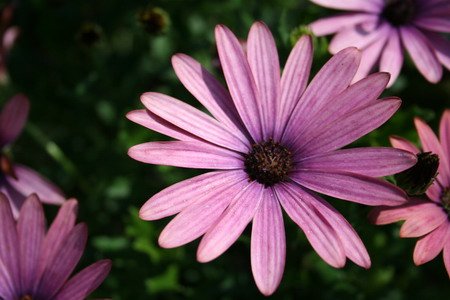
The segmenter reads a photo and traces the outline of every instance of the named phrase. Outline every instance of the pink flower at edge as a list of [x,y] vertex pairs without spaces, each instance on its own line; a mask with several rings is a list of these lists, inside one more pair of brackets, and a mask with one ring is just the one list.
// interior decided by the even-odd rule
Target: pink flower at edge
[[101,260],[87,267],[69,279],[83,253],[87,238],[87,226],[83,222],[75,225],[78,205],[75,199],[68,200],[62,206],[47,232],[45,229],[46,223],[42,205],[35,193],[29,196],[22,207],[18,221],[14,220],[8,199],[0,192],[0,299],[9,300],[47,299],[56,300],[82,300],[95,290],[106,278],[111,268],[111,260]]
[[65,197],[59,188],[50,182],[35,171],[27,167],[20,164],[14,164],[4,153],[4,148],[15,141],[23,129],[29,112],[29,101],[24,95],[20,94],[14,97],[5,104],[0,114],[0,191],[6,195],[10,201],[14,216],[17,218],[21,207],[26,197],[33,193],[38,194],[42,202],[52,204],[61,204],[65,201]]
[[366,76],[378,63],[380,71],[391,73],[391,78],[388,87],[394,83],[398,76],[402,67],[404,49],[406,49],[420,73],[430,82],[435,83],[439,82],[443,73],[442,65],[450,71],[450,42],[442,36],[439,32],[450,33],[450,1],[445,0],[311,0],[310,1],[328,8],[351,11],[343,14],[320,19],[309,25],[315,35],[322,36],[336,33],[330,44],[329,51],[334,54],[347,47],[354,46],[362,49],[362,57],[361,66],[354,79],[355,81]]
[[140,217],[145,220],[154,220],[177,214],[161,233],[158,243],[163,247],[169,248],[181,246],[203,236],[198,248],[197,259],[201,262],[209,262],[224,253],[240,236],[248,224],[252,222],[251,245],[251,267],[256,284],[263,295],[270,295],[278,288],[284,270],[286,246],[282,210],[303,230],[315,251],[330,265],[339,268],[344,266],[347,257],[362,267],[370,268],[370,258],[360,238],[344,217],[314,192],[368,205],[398,205],[407,201],[404,192],[388,182],[375,178],[399,172],[415,165],[416,157],[406,151],[389,148],[363,148],[338,150],[375,129],[387,121],[400,105],[400,99],[393,97],[376,100],[389,82],[389,75],[385,73],[374,74],[350,86],[360,61],[360,52],[355,48],[345,49],[332,57],[307,86],[313,53],[311,36],[304,35],[292,50],[281,77],[276,44],[268,27],[263,22],[256,22],[251,28],[247,41],[247,56],[238,40],[226,26],[218,25],[215,32],[219,56],[229,91],[194,59],[184,54],[173,55],[172,64],[179,79],[198,101],[203,104],[213,117],[183,102],[163,94],[151,92],[142,95],[141,100],[146,109],[129,112],[126,117],[139,124],[176,139],[178,141],[144,143],[128,149],[132,158],[146,163],[205,169],[219,169],[170,186],[149,199],[140,210]]
[[[369,216],[372,222],[379,225],[392,223],[405,220],[401,228],[400,233],[400,237],[421,237],[415,246],[413,258],[416,265],[420,265],[433,259],[443,250],[444,263],[450,278],[450,110],[446,110],[441,118],[440,127],[440,142],[431,129],[425,122],[418,118],[415,119],[415,123],[424,152],[431,152],[438,155],[440,161],[438,175],[435,181],[426,191],[426,197],[422,198],[415,197],[406,203],[397,207],[378,207],[372,210]],[[391,143],[396,148],[405,150],[416,154],[421,152],[414,144],[400,137],[391,137]]]

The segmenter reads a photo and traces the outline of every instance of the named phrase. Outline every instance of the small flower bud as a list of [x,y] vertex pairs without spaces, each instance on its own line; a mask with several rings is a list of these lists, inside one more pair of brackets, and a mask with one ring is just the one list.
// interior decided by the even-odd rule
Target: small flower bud
[[166,11],[162,9],[157,7],[152,7],[154,8],[143,9],[138,12],[137,17],[140,23],[141,27],[149,33],[153,34],[157,34],[164,33],[168,28],[170,24],[170,20],[169,16]]

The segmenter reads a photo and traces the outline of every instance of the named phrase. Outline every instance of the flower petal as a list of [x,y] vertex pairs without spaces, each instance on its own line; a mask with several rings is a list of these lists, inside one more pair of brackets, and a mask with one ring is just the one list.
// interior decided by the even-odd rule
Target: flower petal
[[411,152],[411,153],[416,154],[420,153],[421,151],[411,142],[404,138],[397,136],[390,136],[389,138],[391,145],[395,148],[400,149]]
[[303,94],[300,100],[294,109],[286,127],[283,137],[286,141],[292,140],[297,134],[299,129],[306,125],[328,102],[341,92],[347,88],[357,70],[360,59],[360,52],[355,48],[348,48],[343,50],[334,56],[324,65],[311,82]]
[[410,198],[407,202],[401,205],[393,207],[387,206],[378,206],[371,210],[368,217],[371,223],[378,225],[383,225],[397,222],[401,220],[405,220],[418,211],[420,211],[423,207],[427,207],[431,205],[435,206],[436,205],[424,199],[418,198]]
[[424,235],[434,230],[445,222],[447,222],[448,216],[443,210],[440,206],[433,204],[432,205],[422,206],[422,209],[416,211],[409,216],[406,221],[402,226],[400,232],[400,237],[419,237]]
[[58,293],[54,298],[54,300],[83,300],[97,288],[105,279],[110,271],[112,264],[110,260],[101,260],[87,267],[81,271],[64,284],[64,285]]
[[290,218],[302,229],[311,245],[320,257],[327,263],[336,268],[342,268],[345,264],[345,253],[343,247],[337,234],[325,217],[321,215],[319,211],[315,207],[311,206],[307,198],[311,198],[310,194],[306,192],[300,187],[296,186],[291,183],[285,183],[274,186],[277,196],[284,209]]
[[38,197],[34,194],[27,198],[21,209],[20,215],[17,226],[18,237],[19,241],[20,269],[22,288],[23,293],[27,294],[32,292],[34,285],[37,280],[39,259],[41,248],[45,235],[46,224],[43,209]]
[[363,1],[359,0],[342,0],[338,1],[334,0],[310,0],[314,3],[328,8],[343,10],[365,11],[370,12],[376,13],[380,12],[383,8],[384,4],[384,0],[367,0]]
[[242,155],[224,148],[202,142],[192,141],[171,141],[167,142],[152,142],[135,145],[128,150],[128,155],[134,159],[145,163],[163,165],[167,165],[190,168],[215,169],[235,169],[244,167],[242,159]]
[[450,109],[446,109],[443,114],[441,118],[439,131],[440,135],[440,142],[443,149],[444,155],[446,155],[447,160],[450,160]]
[[18,179],[12,177],[6,176],[8,183],[24,196],[27,196],[34,193],[38,195],[40,200],[44,203],[60,205],[65,202],[65,198],[62,192],[58,187],[35,171],[25,166],[16,163],[13,167]]
[[373,19],[374,20],[379,19],[376,15],[368,13],[345,13],[320,19],[310,24],[309,27],[311,29],[315,36],[320,36],[332,34],[342,30],[347,27],[358,26],[356,25]]
[[[18,238],[15,223],[8,200],[4,195],[0,193],[0,261],[4,264],[3,268],[4,278],[8,272],[11,282],[14,294],[20,290],[19,259],[18,255],[19,251]],[[18,297],[18,294],[13,296]]]
[[18,136],[21,132],[24,126],[28,116],[29,110],[29,101],[23,94],[19,94],[15,96],[4,105],[3,109],[0,113],[0,148],[14,141]]
[[186,131],[181,129],[159,117],[146,109],[139,110],[135,110],[127,113],[126,117],[130,120],[134,122],[147,128],[178,140],[187,141],[196,141],[203,140],[193,135]]
[[445,38],[439,34],[432,32],[427,32],[426,35],[429,42],[431,42],[435,54],[440,63],[444,66],[449,70],[450,70],[450,41],[449,41]]
[[433,259],[440,253],[444,246],[448,241],[447,236],[450,229],[449,222],[445,222],[435,230],[423,237],[417,242],[414,251],[413,257],[415,265],[420,265],[425,263]]
[[379,179],[352,173],[332,170],[297,170],[289,175],[295,182],[312,190],[337,198],[372,206],[384,205],[391,206],[402,204],[407,200],[406,194],[399,188],[394,185]]
[[390,175],[406,170],[416,164],[417,160],[416,156],[409,152],[392,148],[371,147],[367,148],[361,148],[338,150],[306,158],[298,162],[296,169],[310,169],[314,170],[323,169],[337,170],[350,172],[368,176],[379,177]]
[[285,234],[283,221],[283,217],[280,205],[276,197],[273,193],[267,193],[253,219],[251,239],[251,261],[252,273],[259,290],[266,296],[273,294],[279,285],[282,278],[285,264],[286,248]]
[[220,217],[231,201],[238,193],[248,185],[248,177],[242,172],[234,176],[215,188],[211,188],[203,193],[196,196],[194,202],[180,212],[163,230],[159,237],[159,243],[161,247],[168,248],[173,248],[183,245],[192,241],[204,234],[207,230],[211,228]]
[[433,83],[436,83],[440,81],[443,72],[442,67],[436,56],[431,48],[427,39],[423,33],[414,27],[410,26],[401,26],[400,29],[401,37],[404,45],[412,59],[417,68],[424,77],[429,81]]
[[240,115],[245,125],[253,138],[257,143],[261,142],[262,138],[261,109],[259,101],[257,99],[257,88],[249,65],[242,48],[239,42],[233,33],[225,25],[217,25],[215,32],[218,53],[228,87],[233,100]]
[[278,103],[274,137],[275,140],[279,140],[293,109],[297,104],[307,85],[311,67],[313,54],[313,43],[310,35],[303,35],[297,42],[290,54],[286,63],[281,79],[281,94]]
[[1,258],[0,259],[0,298],[3,299],[13,299],[17,296],[15,296],[15,291],[14,282],[9,273],[7,268],[3,262]]
[[199,245],[197,253],[197,260],[200,262],[208,262],[218,257],[230,247],[238,238],[242,233],[247,225],[253,218],[259,206],[260,202],[266,200],[268,193],[263,185],[253,181],[246,186],[232,201],[230,205],[217,222],[214,227],[206,232]]
[[243,133],[246,132],[232,99],[228,92],[219,81],[215,78],[198,62],[189,56],[182,54],[177,54],[172,57],[172,65],[178,77],[186,88],[199,102],[203,104],[208,111],[218,120],[229,128],[233,133],[238,134],[242,140],[247,140]]
[[449,16],[441,17],[431,16],[433,17],[424,17],[416,18],[413,23],[417,26],[427,30],[449,33],[450,33],[450,19],[447,17]]
[[403,64],[403,49],[401,44],[400,35],[397,28],[391,28],[388,40],[382,52],[380,62],[380,71],[386,72],[390,72],[391,78],[388,87],[392,86],[396,80],[399,74]]
[[450,230],[448,230],[447,239],[447,241],[444,247],[443,252],[443,256],[446,269],[449,276],[450,278]]
[[256,86],[258,103],[260,103],[260,109],[264,141],[274,136],[274,123],[277,113],[277,102],[280,91],[280,66],[278,58],[278,54],[274,39],[267,25],[262,22],[255,22],[252,26],[249,33],[247,41],[247,54],[248,62],[254,78]]
[[148,200],[141,208],[139,213],[139,217],[144,220],[157,220],[177,213],[183,210],[190,205],[197,199],[203,198],[210,194],[213,191],[230,182],[236,182],[246,174],[241,171],[219,171],[217,172],[210,172],[179,182],[161,191]]
[[167,121],[184,130],[205,140],[218,145],[235,150],[245,152],[247,151],[247,147],[244,141],[239,140],[239,138],[232,134],[221,124],[213,118],[193,107],[183,102],[176,99],[160,93],[149,92],[142,94],[141,99],[142,103],[152,112]]
[[316,154],[332,151],[347,145],[377,128],[387,121],[397,110],[400,106],[402,100],[392,97],[377,100],[358,108],[343,115],[336,120],[324,126],[323,130],[308,136],[303,136],[302,144],[296,147],[294,154],[300,153],[304,157]]
[[52,299],[53,297],[60,289],[69,277],[82,255],[86,244],[87,236],[87,227],[85,223],[81,223],[76,225],[63,241],[54,258],[51,263],[47,264],[46,268],[43,273],[40,279],[36,294],[43,299]]

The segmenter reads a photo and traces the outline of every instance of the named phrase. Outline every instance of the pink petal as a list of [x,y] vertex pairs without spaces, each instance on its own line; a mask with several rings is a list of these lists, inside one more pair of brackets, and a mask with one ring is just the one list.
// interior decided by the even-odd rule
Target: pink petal
[[384,0],[363,0],[365,1],[357,0],[342,0],[338,1],[334,0],[311,0],[311,2],[315,3],[322,6],[329,8],[343,10],[347,10],[362,11],[378,13],[383,9],[384,4]]
[[27,198],[21,209],[20,216],[17,226],[18,237],[19,241],[20,269],[22,288],[23,293],[31,293],[37,278],[39,258],[42,244],[45,234],[46,224],[43,209],[38,197],[34,194]]
[[433,204],[432,205],[422,206],[422,209],[416,211],[407,217],[406,222],[402,226],[400,232],[400,237],[419,237],[424,235],[432,231],[441,225],[445,222],[447,222],[448,216],[443,210],[440,206]]
[[[0,262],[3,262],[4,266],[0,268],[3,269],[3,277],[9,277],[11,280],[9,287],[15,292],[19,291],[20,287],[19,266],[19,259],[18,255],[19,251],[18,238],[15,223],[8,200],[4,195],[0,193]],[[16,297],[19,295],[13,295]],[[5,275],[9,274],[9,276]]]
[[409,152],[391,148],[371,147],[369,148],[360,148],[339,150],[321,154],[301,160],[297,164],[296,169],[307,169],[318,170],[323,169],[338,170],[350,172],[368,176],[379,177],[390,175],[406,170],[416,164],[417,160],[416,156]]
[[243,174],[237,174],[233,178],[229,178],[219,186],[213,189],[211,188],[203,193],[195,196],[192,204],[184,209],[164,228],[159,238],[159,243],[161,247],[170,248],[181,246],[194,240],[202,235],[215,224],[215,223],[221,216],[223,212],[228,206],[233,198],[243,189],[248,185],[248,177]]
[[435,16],[431,17],[424,17],[416,18],[413,23],[417,26],[427,30],[442,32],[449,33],[450,31],[450,20],[448,16],[442,17],[438,17]]
[[152,142],[135,145],[128,150],[128,155],[134,159],[145,163],[163,165],[167,165],[190,168],[213,169],[236,169],[244,167],[242,155],[224,148],[202,142],[192,141],[170,141],[168,142]]
[[449,70],[450,70],[450,41],[449,41],[445,38],[439,34],[432,32],[427,32],[426,35],[428,40],[432,45],[435,54],[440,63],[444,66]]
[[199,245],[197,253],[197,260],[200,262],[208,262],[218,257],[232,245],[242,233],[247,225],[253,218],[259,206],[260,202],[266,200],[267,194],[271,191],[266,191],[264,186],[254,181],[253,181],[236,196],[232,201],[230,205],[217,222],[216,225],[206,232]]
[[385,46],[382,52],[380,62],[380,71],[387,72],[391,73],[391,78],[388,87],[392,86],[396,80],[399,74],[402,67],[403,61],[403,50],[398,29],[393,27],[390,31],[389,37]]
[[8,183],[24,196],[27,196],[34,193],[38,195],[40,200],[44,203],[60,205],[65,202],[65,198],[61,190],[55,185],[35,171],[25,166],[18,164],[14,164],[14,170],[18,179],[12,177],[6,176]]
[[101,260],[87,267],[81,271],[73,277],[67,282],[64,285],[58,293],[54,298],[54,300],[83,300],[97,288],[105,279],[110,271],[112,264],[110,260]]
[[366,13],[348,13],[344,14],[336,15],[320,19],[310,24],[309,27],[311,29],[315,36],[320,36],[332,34],[342,30],[347,27],[356,26],[359,24],[373,19],[374,20],[378,19],[377,15]]
[[73,271],[80,258],[84,250],[87,238],[87,226],[83,222],[75,226],[69,234],[65,238],[53,259],[47,266],[40,279],[36,294],[41,296],[38,298],[47,299],[51,299],[57,293]]
[[450,109],[446,109],[443,114],[441,118],[439,130],[440,136],[440,142],[443,149],[444,156],[445,154],[448,162],[450,159]]
[[157,220],[177,213],[183,210],[191,204],[197,199],[206,197],[213,191],[230,182],[238,182],[246,174],[242,171],[219,171],[217,172],[210,172],[179,182],[161,191],[148,200],[141,208],[139,213],[139,217],[144,220]]
[[166,121],[151,112],[146,109],[142,109],[140,110],[135,110],[127,113],[126,117],[130,120],[134,122],[147,128],[160,133],[167,136],[184,141],[196,141],[203,140],[186,131],[181,129]]
[[406,193],[394,185],[382,180],[375,178],[347,172],[328,170],[298,170],[290,174],[289,177],[299,184],[315,191],[337,198],[372,206],[385,205],[392,206],[404,203],[407,199]]
[[322,131],[313,134],[309,136],[302,136],[301,145],[299,144],[294,153],[300,153],[302,157],[306,157],[312,155],[332,151],[347,145],[377,128],[387,121],[397,110],[400,106],[401,100],[395,97],[380,99],[358,108],[343,115],[341,117],[325,126]]
[[285,264],[286,248],[285,234],[283,221],[283,217],[280,205],[274,194],[268,192],[262,202],[253,220],[251,240],[251,259],[252,273],[259,290],[266,296],[273,294],[279,285],[282,278]]
[[400,149],[411,152],[411,153],[416,154],[420,153],[421,151],[412,143],[406,139],[398,136],[390,136],[389,140],[390,140],[391,145],[395,148]]
[[450,229],[449,222],[446,222],[433,231],[420,239],[416,244],[413,257],[415,265],[420,265],[425,263],[433,259],[440,253],[444,246],[448,241],[448,232]]
[[279,140],[293,109],[297,104],[307,85],[312,62],[313,50],[313,45],[311,36],[307,35],[303,35],[297,42],[290,54],[286,63],[281,80],[281,95],[278,102],[274,139]]
[[404,26],[400,28],[401,37],[404,45],[412,59],[417,68],[424,77],[429,81],[433,83],[439,82],[442,76],[442,67],[436,56],[431,48],[429,43],[427,39],[423,33],[414,27],[410,26]]
[[8,101],[4,106],[0,114],[0,148],[14,141],[18,136],[21,132],[24,126],[28,116],[29,110],[29,102],[27,98],[22,94],[18,94]]
[[340,268],[345,265],[345,253],[338,235],[325,217],[320,214],[320,212],[311,205],[307,198],[311,198],[310,194],[306,192],[301,188],[290,183],[285,183],[274,186],[278,197],[284,209],[290,218],[302,229],[311,245],[320,257],[333,267]]
[[188,132],[212,143],[229,148],[234,150],[246,152],[247,148],[244,143],[226,129],[218,121],[188,104],[166,95],[152,92],[142,94],[141,101],[149,110],[163,119]]
[[2,43],[3,49],[7,52],[9,52],[14,44],[20,33],[20,29],[18,27],[14,26],[13,27],[9,27],[3,34],[3,45]]
[[343,50],[331,58],[321,69],[316,75],[307,88],[293,111],[284,133],[283,140],[291,140],[297,136],[298,130],[307,124],[310,120],[314,118],[317,113],[333,98],[348,87],[358,67],[360,56],[359,51],[355,48],[348,48]]
[[447,231],[449,232],[447,235],[447,241],[445,245],[444,244],[443,255],[444,261],[447,272],[450,278],[450,230]]
[[450,186],[450,177],[449,164],[448,157],[444,153],[443,149],[439,141],[434,133],[430,127],[421,119],[416,117],[414,121],[421,143],[424,152],[432,151],[431,152],[438,155],[440,162],[438,172],[439,172],[438,179],[444,186]]
[[427,207],[436,205],[424,199],[418,198],[410,198],[407,202],[401,205],[393,207],[385,206],[379,206],[373,209],[369,214],[369,219],[373,224],[380,225],[388,224],[397,222],[401,220],[405,220],[415,213]]
[[57,215],[50,227],[44,240],[41,250],[39,262],[39,279],[47,265],[52,264],[59,249],[69,233],[73,229],[76,219],[78,207],[78,202],[74,199],[70,199],[62,205],[62,206],[59,210]]
[[230,30],[225,25],[217,25],[215,32],[216,42],[220,60],[224,73],[225,78],[231,95],[238,111],[245,125],[256,142],[261,142],[262,138],[261,109],[260,104],[257,99],[257,87],[249,65],[242,48],[238,40]]
[[13,282],[14,282],[9,273],[6,266],[4,264],[0,258],[0,298],[3,299],[13,299],[16,297],[15,294],[15,290]]
[[240,139],[247,141],[247,139],[242,132],[246,132],[235,106],[234,105],[230,95],[220,82],[215,78],[198,62],[192,58],[184,54],[177,54],[172,57],[172,65],[179,79],[190,93],[203,104],[208,111],[218,120],[229,128],[234,133],[239,135]]
[[249,65],[255,81],[257,94],[258,103],[260,103],[260,109],[264,141],[274,136],[274,123],[277,113],[277,101],[280,90],[280,66],[278,58],[278,54],[274,39],[267,25],[262,22],[255,22],[252,26],[249,33],[247,41],[247,56]]

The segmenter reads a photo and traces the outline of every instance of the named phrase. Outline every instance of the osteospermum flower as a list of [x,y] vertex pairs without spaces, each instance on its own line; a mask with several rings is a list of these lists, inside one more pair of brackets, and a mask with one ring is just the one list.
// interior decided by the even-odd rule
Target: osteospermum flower
[[45,219],[41,203],[35,194],[28,197],[21,209],[18,221],[14,220],[9,202],[4,195],[0,192],[0,299],[7,300],[37,300],[41,299],[58,300],[82,300],[95,290],[104,280],[110,271],[111,265],[110,260],[101,260],[87,267],[69,279],[84,250],[87,238],[87,226],[83,223],[75,224],[78,204],[75,199],[68,200],[60,209],[56,217],[46,233],[45,226]]
[[310,24],[313,33],[319,36],[327,35],[336,33],[330,44],[329,49],[333,54],[349,46],[359,47],[362,51],[362,59],[360,68],[355,77],[355,81],[365,76],[379,63],[379,70],[391,73],[391,79],[389,86],[396,80],[402,67],[404,49],[406,49],[420,73],[429,81],[433,83],[439,82],[443,74],[442,65],[450,70],[450,42],[438,32],[450,33],[450,2],[446,0],[310,0],[315,3],[330,8],[351,11],[339,15],[321,19]]
[[389,80],[389,75],[384,73],[375,74],[349,87],[359,65],[360,53],[356,48],[345,49],[329,60],[307,87],[313,51],[311,37],[305,34],[292,50],[281,77],[276,44],[266,24],[257,21],[251,28],[247,42],[247,55],[245,55],[239,41],[227,27],[218,24],[215,32],[219,56],[229,91],[194,59],[184,54],[176,54],[172,60],[174,69],[184,86],[203,104],[213,117],[172,97],[152,92],[143,94],[141,100],[147,109],[130,112],[126,117],[135,122],[179,141],[143,143],[130,148],[129,156],[142,162],[191,168],[220,169],[172,185],[149,199],[140,210],[140,217],[145,220],[153,220],[179,213],[167,226],[159,237],[159,245],[167,248],[180,246],[204,235],[198,248],[197,259],[201,262],[208,262],[219,256],[233,244],[252,220],[251,255],[252,270],[257,286],[263,294],[268,295],[274,292],[281,280],[285,262],[285,235],[281,208],[301,227],[313,247],[326,262],[335,267],[343,267],[347,257],[359,265],[368,268],[370,260],[363,243],[348,222],[332,207],[313,191],[339,198],[368,205],[397,205],[406,201],[405,194],[398,188],[376,177],[398,172],[415,164],[415,156],[405,151],[386,148],[365,148],[338,150],[383,124],[398,108],[401,101],[397,98],[377,99]]
[[[417,197],[412,198],[406,203],[397,207],[378,207],[373,210],[369,217],[377,225],[393,223],[402,220],[406,220],[402,226],[400,232],[400,237],[420,237],[415,247],[413,257],[415,265],[420,265],[434,259],[442,250],[445,266],[450,277],[450,110],[446,110],[443,115],[440,124],[440,142],[429,126],[420,119],[416,117],[415,122],[423,150],[438,155],[440,163],[437,176],[434,183],[426,190],[426,197],[421,198]],[[416,154],[421,152],[414,144],[400,137],[394,137],[390,139],[392,144],[395,148],[406,150]],[[416,174],[420,176],[424,174]]]
[[13,163],[4,152],[5,148],[13,142],[14,142],[21,132],[25,124],[29,110],[29,103],[27,98],[23,95],[19,94],[7,102],[0,113],[0,191],[6,195],[10,201],[14,216],[17,218],[21,206],[28,195],[34,193],[38,194],[42,202],[52,204],[62,204],[65,200],[64,196],[60,189],[39,174],[35,171],[23,165]]

